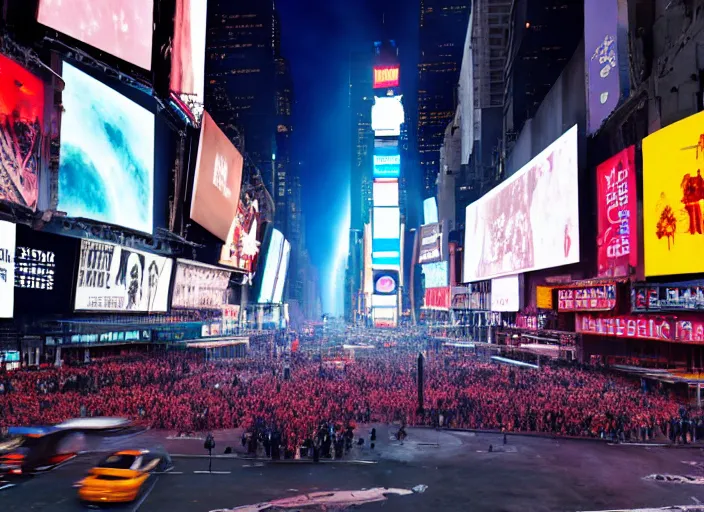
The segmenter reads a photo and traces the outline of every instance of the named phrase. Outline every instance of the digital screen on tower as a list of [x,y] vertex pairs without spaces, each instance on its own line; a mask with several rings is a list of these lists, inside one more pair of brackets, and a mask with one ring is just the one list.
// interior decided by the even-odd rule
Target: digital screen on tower
[[398,207],[374,207],[373,212],[373,239],[400,239],[400,211]]
[[374,75],[373,80],[373,89],[391,88],[398,87],[400,83],[400,67],[396,65],[394,66],[380,66],[374,67],[373,71]]
[[401,159],[398,144],[398,140],[391,141],[377,140],[375,144],[373,159],[373,176],[375,179],[388,178],[400,178],[400,169]]
[[397,96],[383,97],[375,97],[375,103],[372,108],[372,129],[377,137],[396,137],[400,136],[400,126],[405,122],[404,108],[402,102],[402,95]]

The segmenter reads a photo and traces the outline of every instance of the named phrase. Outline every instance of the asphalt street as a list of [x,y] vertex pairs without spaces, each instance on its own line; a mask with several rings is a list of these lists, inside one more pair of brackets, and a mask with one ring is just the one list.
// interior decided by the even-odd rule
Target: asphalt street
[[[704,500],[704,486],[667,483],[644,479],[654,473],[704,476],[704,454],[701,449],[685,449],[613,446],[587,441],[560,441],[512,436],[504,447],[501,436],[409,429],[409,439],[403,445],[390,439],[389,430],[379,429],[380,438],[374,451],[366,449],[353,454],[355,459],[374,462],[361,464],[348,460],[321,463],[269,463],[238,458],[214,458],[212,474],[208,474],[208,458],[175,456],[173,472],[152,478],[153,487],[136,503],[110,510],[131,511],[208,512],[320,491],[357,490],[379,487],[411,489],[420,484],[427,486],[427,491],[406,496],[392,496],[387,501],[360,506],[363,511],[389,510],[438,511],[583,511],[640,508],[673,505],[691,505]],[[72,487],[99,458],[100,454],[85,454],[59,469],[0,492],[0,510],[6,512],[49,511],[56,512],[82,510]]]

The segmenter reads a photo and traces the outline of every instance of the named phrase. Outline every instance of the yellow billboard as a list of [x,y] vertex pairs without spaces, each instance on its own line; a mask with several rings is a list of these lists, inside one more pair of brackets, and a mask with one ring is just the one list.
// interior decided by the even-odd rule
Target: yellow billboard
[[704,164],[704,111],[659,130],[643,140],[643,224],[645,276],[658,276],[697,273],[704,272],[704,226],[702,220],[702,206],[704,202],[704,179],[701,174]]

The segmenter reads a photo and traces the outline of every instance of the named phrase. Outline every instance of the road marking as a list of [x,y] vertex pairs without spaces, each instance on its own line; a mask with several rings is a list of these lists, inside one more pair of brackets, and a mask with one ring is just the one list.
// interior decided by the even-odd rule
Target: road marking
[[231,471],[199,471],[197,470],[192,472],[195,474],[211,474],[224,475],[231,474]]
[[157,476],[152,483],[150,487],[143,495],[140,500],[136,503],[134,509],[133,507],[132,512],[138,512],[138,511],[144,502],[150,494],[154,488],[158,480]]
[[172,471],[168,472],[154,472],[151,474],[158,475],[182,475],[185,473],[183,472],[179,472]]
[[693,496],[690,498],[696,503],[694,504],[700,505],[701,503],[701,501],[695,497]]
[[16,486],[16,484],[7,483],[9,484],[5,484],[1,486],[0,485],[0,490],[8,489]]

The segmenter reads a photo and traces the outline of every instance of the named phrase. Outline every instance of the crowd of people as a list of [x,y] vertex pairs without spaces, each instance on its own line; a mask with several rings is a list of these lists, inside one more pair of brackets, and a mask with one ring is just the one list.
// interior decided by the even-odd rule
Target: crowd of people
[[52,423],[79,416],[125,416],[151,428],[190,432],[242,427],[261,440],[261,433],[292,452],[315,440],[322,426],[327,424],[333,449],[336,441],[346,443],[350,428],[359,423],[393,423],[515,432],[539,432],[570,436],[606,437],[624,439],[651,439],[657,435],[681,436],[683,430],[703,431],[702,421],[689,417],[680,402],[666,394],[645,392],[636,382],[603,372],[577,368],[544,367],[536,371],[482,362],[473,358],[435,354],[427,358],[424,373],[424,413],[418,413],[416,357],[414,353],[385,349],[365,358],[336,365],[297,353],[285,361],[260,355],[224,362],[208,362],[183,354],[105,359],[84,365],[0,374],[0,426]]

